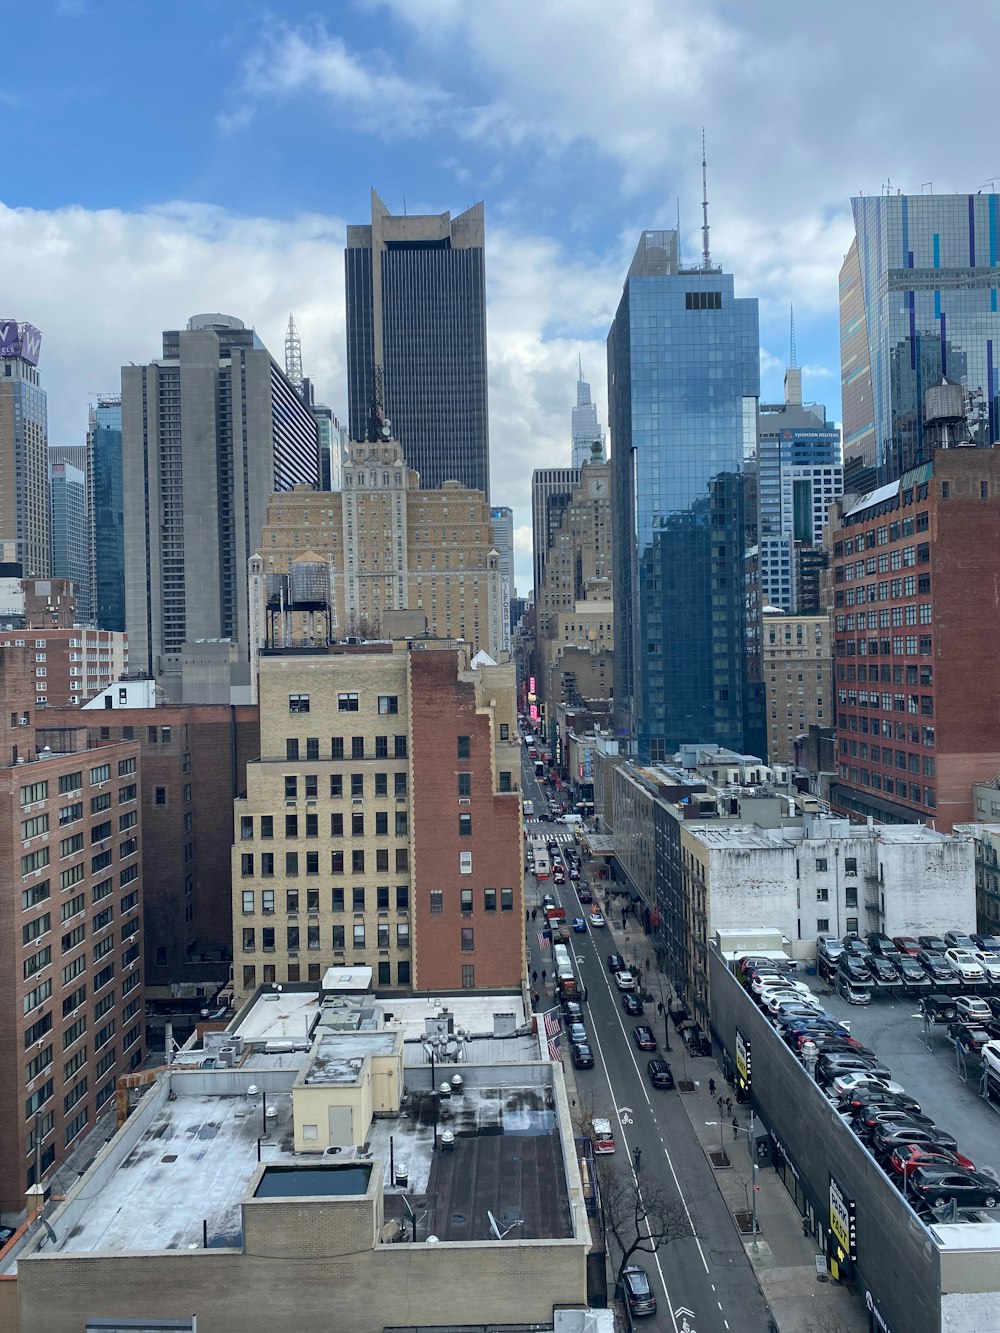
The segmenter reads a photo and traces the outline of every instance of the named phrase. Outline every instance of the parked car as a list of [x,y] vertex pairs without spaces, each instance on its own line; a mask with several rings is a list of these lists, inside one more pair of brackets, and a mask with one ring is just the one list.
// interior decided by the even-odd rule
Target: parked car
[[957,1017],[964,1022],[986,1023],[992,1020],[992,1010],[985,1000],[977,996],[960,995],[955,997],[954,1003]]
[[648,1060],[647,1071],[651,1084],[657,1088],[672,1089],[675,1085],[670,1065],[662,1059],[656,1058]]
[[589,921],[591,928],[603,928],[606,924],[604,916],[602,912],[596,908],[592,908],[589,915]]
[[580,880],[580,871],[577,866],[574,865],[569,871],[569,876],[570,880],[575,882]]
[[987,1070],[996,1080],[1000,1080],[1000,1040],[992,1039],[982,1046],[980,1053],[981,1059]]
[[894,955],[899,952],[893,940],[883,933],[874,931],[867,934],[866,939],[868,946],[874,953],[882,955]]
[[991,1039],[991,1034],[985,1028],[962,1022],[956,1022],[949,1025],[948,1032],[959,1048],[963,1053],[979,1056],[983,1048]]
[[656,1314],[656,1298],[651,1289],[647,1273],[643,1268],[635,1265],[628,1265],[623,1272],[622,1282],[625,1298],[632,1317]]
[[571,1046],[572,1057],[575,1068],[580,1069],[589,1069],[594,1067],[594,1058],[589,1044],[581,1042],[574,1042]]
[[837,993],[850,1004],[865,1005],[870,1003],[872,996],[870,986],[856,981],[847,974],[838,973],[835,988]]
[[932,1151],[915,1144],[901,1145],[895,1150],[889,1160],[889,1165],[892,1171],[901,1176],[910,1176],[915,1169],[925,1166],[937,1169],[960,1168],[964,1170],[974,1170],[975,1166],[971,1159],[958,1152],[951,1152],[943,1149]]
[[945,957],[955,970],[961,981],[982,981],[985,976],[984,969],[978,961],[974,950],[961,947],[951,947],[946,950]]
[[932,982],[941,983],[947,983],[957,980],[957,975],[943,955],[930,950],[923,950],[918,954],[917,959]]
[[929,984],[928,975],[916,957],[901,953],[892,960],[901,979],[908,986],[925,986]]
[[883,984],[893,984],[898,982],[900,977],[893,963],[888,957],[872,953],[866,960],[869,971],[876,982]]
[[911,1196],[928,1205],[955,1200],[960,1207],[976,1207],[995,1208],[1000,1198],[1000,1188],[994,1179],[980,1172],[938,1167],[918,1166],[908,1176],[908,1190]]
[[824,1085],[830,1084],[839,1077],[851,1073],[860,1073],[887,1081],[891,1079],[891,1070],[873,1058],[856,1053],[837,1052],[833,1053],[822,1052],[819,1056],[816,1067],[816,1077],[818,1082]]
[[631,1016],[636,1016],[641,1015],[644,1011],[643,1003],[640,997],[633,992],[626,991],[621,996],[622,1007],[625,1013]]
[[633,1029],[634,1040],[637,1046],[640,1050],[649,1051],[658,1049],[656,1039],[651,1028],[646,1025],[635,1025]]
[[982,968],[987,980],[993,983],[1000,981],[1000,956],[980,950],[974,950],[973,956]]
[[1000,954],[1000,940],[995,935],[979,933],[972,933],[971,938],[977,948],[987,953]]
[[824,1012],[819,1005],[796,1000],[783,1000],[773,1011],[774,1017],[783,1019],[815,1015],[820,1017]]
[[971,936],[967,933],[960,931],[946,931],[944,937],[947,948],[957,948],[971,950],[975,948],[975,944]]
[[571,1043],[578,1043],[589,1044],[585,1025],[579,1021],[567,1021],[566,1028],[567,1035]]
[[615,973],[615,983],[619,991],[634,990],[636,984],[635,979],[631,972],[624,970]]
[[858,1110],[853,1119],[853,1124],[857,1133],[863,1138],[869,1137],[878,1125],[918,1125],[924,1128],[932,1128],[934,1124],[930,1117],[903,1108],[880,1106],[876,1104],[870,1104]]
[[572,921],[572,930],[576,933],[586,933],[587,927],[585,919],[582,917],[575,917]]
[[903,1086],[889,1079],[876,1077],[869,1072],[859,1071],[851,1071],[839,1075],[831,1081],[828,1090],[835,1100],[839,1101],[862,1088],[901,1095],[905,1092]]
[[862,956],[855,954],[844,952],[838,961],[837,973],[848,977],[852,980],[861,983],[870,983],[871,975],[867,963],[867,958],[873,955]]
[[865,955],[871,951],[865,941],[857,933],[848,933],[843,936],[841,942],[845,952]]
[[874,1082],[857,1086],[854,1090],[845,1094],[838,1101],[839,1108],[843,1111],[849,1111],[853,1117],[862,1109],[871,1106],[881,1106],[920,1113],[921,1109],[920,1104],[913,1098],[904,1092],[890,1092]]
[[613,1153],[617,1150],[610,1121],[601,1117],[594,1117],[591,1123],[593,1146],[594,1153],[599,1155]]
[[921,947],[916,937],[906,935],[892,936],[893,943],[901,954],[908,955],[914,957],[919,953]]
[[616,953],[610,953],[607,957],[607,968],[610,973],[618,973],[625,970],[625,964],[623,958]]
[[942,993],[932,993],[923,997],[920,1002],[920,1013],[933,1022],[952,1022],[958,1015],[955,998]]
[[753,969],[746,974],[746,986],[752,994],[759,994],[761,990],[780,985],[802,985],[802,983],[795,983],[785,974],[775,970],[767,969]]
[[823,1012],[823,1007],[820,1001],[812,998],[806,999],[797,992],[786,990],[771,990],[760,993],[759,1000],[760,1004],[769,1014],[774,1015],[787,1011],[789,1006],[793,1006],[791,1012],[799,1012],[805,1010],[819,1014]]
[[877,1126],[870,1137],[871,1148],[875,1157],[888,1158],[899,1144],[917,1144],[940,1147],[952,1151],[957,1151],[957,1142],[954,1137],[936,1126],[932,1128],[918,1125],[899,1125]]
[[940,953],[944,953],[948,946],[942,936],[930,934],[928,935],[919,935],[917,938],[921,949]]
[[562,1010],[564,1021],[568,1023],[583,1023],[583,1014],[582,1005],[577,1001],[569,999],[562,1000]]
[[829,957],[834,960],[843,952],[843,946],[837,936],[827,933],[822,933],[817,936],[817,953],[824,953]]

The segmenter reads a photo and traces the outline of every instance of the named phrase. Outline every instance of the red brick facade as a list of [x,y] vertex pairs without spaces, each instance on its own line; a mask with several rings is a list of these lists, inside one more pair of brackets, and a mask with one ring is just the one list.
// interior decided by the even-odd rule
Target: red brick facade
[[1000,448],[939,450],[931,463],[904,476],[894,489],[885,488],[846,510],[832,535],[838,778],[832,794],[835,807],[852,815],[890,822],[933,820],[941,832],[973,818],[972,783],[992,779],[1000,767],[1000,668],[996,652],[1000,634]]
[[[475,685],[458,677],[457,653],[446,651],[410,653],[412,714],[411,737],[413,853],[414,991],[517,988],[522,982],[524,915],[520,805],[518,791],[502,792],[495,789],[494,748],[490,713],[477,710]],[[471,820],[471,834],[461,831]]]

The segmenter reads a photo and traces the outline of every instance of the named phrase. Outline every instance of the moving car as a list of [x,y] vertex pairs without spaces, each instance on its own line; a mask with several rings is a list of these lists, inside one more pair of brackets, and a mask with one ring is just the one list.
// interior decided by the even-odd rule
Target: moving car
[[625,1013],[632,1016],[636,1016],[641,1015],[644,1011],[643,1003],[640,997],[633,992],[626,992],[621,995],[622,1007]]
[[596,908],[592,908],[589,915],[590,924],[592,928],[603,928],[606,924],[605,919],[602,912]]
[[615,983],[619,991],[635,990],[635,979],[631,973],[625,969],[614,974],[615,979]]
[[977,1171],[927,1166],[917,1166],[908,1176],[908,1190],[911,1196],[929,1205],[955,1200],[960,1207],[976,1207],[995,1208],[1000,1198],[1000,1188],[993,1178]]
[[587,928],[586,923],[583,917],[575,917],[572,921],[572,930],[577,933],[585,933]]
[[657,1042],[651,1028],[646,1025],[635,1025],[633,1029],[634,1040],[638,1048],[641,1050],[649,1051],[657,1049]]
[[591,1050],[589,1044],[582,1042],[573,1042],[571,1048],[574,1067],[580,1069],[589,1069],[594,1067],[594,1058]]
[[624,959],[616,953],[610,953],[607,957],[607,968],[610,973],[618,973],[625,970],[625,966]]
[[672,1089],[675,1085],[670,1065],[662,1059],[656,1058],[648,1060],[647,1071],[651,1084],[657,1088]]
[[961,947],[951,947],[945,951],[945,958],[952,966],[962,981],[982,981],[985,975],[984,970],[978,961],[974,950]]
[[588,904],[593,901],[591,891],[589,885],[585,882],[581,881],[578,886],[577,891],[578,897],[581,904]]
[[656,1298],[651,1289],[647,1273],[640,1266],[628,1265],[623,1272],[622,1281],[625,1298],[631,1315],[636,1316],[652,1315],[656,1313]]
[[577,866],[574,865],[569,872],[569,876],[570,880],[575,882],[580,880],[580,872]]

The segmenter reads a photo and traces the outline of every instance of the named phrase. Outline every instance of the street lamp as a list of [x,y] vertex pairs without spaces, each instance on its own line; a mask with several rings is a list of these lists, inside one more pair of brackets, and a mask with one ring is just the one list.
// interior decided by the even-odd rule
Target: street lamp
[[[748,1135],[748,1153],[751,1159],[751,1222],[753,1242],[755,1253],[758,1249],[757,1237],[758,1233],[757,1208],[756,1194],[757,1190],[757,1176],[759,1168],[755,1156],[755,1129],[753,1112],[751,1110],[751,1118],[749,1127],[736,1125],[732,1127]],[[724,1122],[709,1121],[704,1123],[713,1126],[718,1124],[720,1131],[720,1148],[724,1154]]]

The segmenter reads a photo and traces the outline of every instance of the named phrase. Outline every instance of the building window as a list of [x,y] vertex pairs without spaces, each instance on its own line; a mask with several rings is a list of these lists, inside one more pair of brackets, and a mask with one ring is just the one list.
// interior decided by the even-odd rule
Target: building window
[[378,713],[381,715],[394,715],[398,713],[398,696],[380,695],[378,698]]
[[338,710],[348,712],[357,712],[359,708],[359,697],[357,693],[353,692],[342,692],[338,694]]
[[461,911],[464,913],[471,913],[473,909],[473,891],[470,889],[462,889],[460,892],[460,897]]
[[363,736],[352,736],[352,751],[351,755],[352,759],[365,759],[365,744]]
[[467,735],[461,735],[457,737],[457,758],[461,760],[471,758],[471,738]]
[[167,802],[167,791],[165,786],[154,786],[154,805],[159,806],[166,806]]
[[459,772],[457,775],[458,791],[458,798],[468,798],[472,796],[471,785],[471,773],[467,772]]
[[513,911],[513,888],[503,888],[500,890],[501,902],[501,911]]
[[286,738],[286,760],[295,761],[299,760],[299,743],[298,739],[292,738]]
[[[331,738],[331,758],[335,760],[339,760],[344,758],[344,738],[340,736]],[[331,789],[331,795],[335,794]],[[339,790],[336,794],[340,794]]]
[[439,890],[431,890],[429,894],[429,910],[431,914],[443,914],[443,891]]
[[474,965],[469,964],[461,966],[462,988],[470,989],[475,987],[475,970]]
[[411,968],[409,960],[402,960],[397,963],[397,984],[401,986],[407,986],[410,984],[411,972]]
[[474,952],[474,929],[471,927],[463,927],[461,930],[461,952]]
[[290,713],[309,713],[310,709],[310,696],[307,694],[290,694],[288,697]]
[[460,813],[458,819],[458,828],[459,836],[464,837],[472,837],[472,816],[468,813]]
[[344,891],[343,887],[333,887],[332,892],[331,904],[332,910],[336,912],[343,911],[345,906]]
[[484,891],[484,910],[487,912],[495,912],[497,908],[497,892],[495,888],[486,888]]
[[394,757],[398,759],[407,757],[408,752],[407,739],[406,735],[396,735],[394,738]]
[[355,924],[353,927],[353,947],[356,949],[365,949],[365,924]]
[[817,872],[828,872],[828,862],[826,858],[816,858],[815,863],[815,868]]

